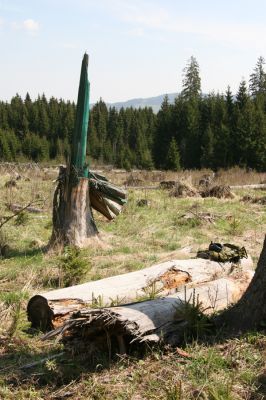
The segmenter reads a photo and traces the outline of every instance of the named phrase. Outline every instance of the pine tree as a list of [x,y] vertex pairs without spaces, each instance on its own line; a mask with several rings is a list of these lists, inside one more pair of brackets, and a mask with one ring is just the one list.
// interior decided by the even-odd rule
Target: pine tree
[[182,109],[182,139],[180,143],[182,152],[182,160],[186,168],[200,168],[200,134],[201,136],[200,127],[200,111],[201,89],[201,81],[199,73],[199,66],[195,57],[191,56],[184,70],[183,87],[181,94],[183,100]]
[[252,131],[253,135],[252,134],[248,155],[248,165],[253,168],[255,168],[260,171],[266,171],[266,116],[264,110],[264,103],[263,99],[258,95],[254,103],[255,110],[254,111],[254,127]]
[[12,161],[12,155],[9,146],[8,141],[7,137],[8,138],[9,133],[8,131],[0,130],[0,160],[3,161]]
[[163,168],[165,163],[165,159],[173,133],[173,106],[169,104],[169,100],[166,94],[162,103],[161,108],[157,116],[157,126],[156,133],[154,139],[154,155],[155,163],[156,167]]
[[0,128],[5,129],[3,130],[7,130],[9,129],[8,114],[8,104],[3,102],[0,102]]
[[227,107],[226,102],[223,96],[218,94],[213,98],[214,106],[213,121],[212,128],[214,136],[214,155],[212,164],[213,168],[225,168],[229,165],[231,147],[230,149],[230,139],[229,135],[230,133],[228,125],[227,111]]
[[49,135],[49,120],[48,115],[46,109],[45,103],[41,102],[39,105],[39,117],[38,132],[39,132],[41,136],[45,136]]
[[243,78],[240,83],[238,91],[236,97],[236,103],[240,110],[243,110],[244,107],[248,101],[249,97],[248,91],[247,88],[247,84],[245,80]]
[[199,102],[190,101],[186,101],[183,106],[183,115],[184,123],[183,128],[182,151],[182,158],[185,168],[200,168],[201,143],[200,118],[200,111]]
[[251,146],[253,142],[254,128],[254,105],[247,91],[246,83],[242,79],[236,98],[236,106],[234,116],[235,131],[234,154],[234,159],[236,164],[242,167],[249,166],[249,154],[251,150]]
[[201,152],[202,150],[201,159],[201,167],[204,168],[213,168],[214,164],[214,135],[210,125],[209,123],[208,125],[202,136],[202,141]]
[[257,61],[254,71],[250,76],[249,85],[250,91],[253,96],[255,96],[259,94],[266,94],[266,74],[264,70],[265,60],[262,56],[260,56]]
[[178,147],[175,139],[173,136],[170,142],[166,158],[165,163],[165,168],[171,170],[176,171],[180,169],[180,157]]
[[199,73],[199,65],[195,57],[191,56],[187,63],[187,64],[183,71],[184,78],[183,79],[183,88],[181,94],[184,98],[189,99],[194,99],[198,98],[201,94],[201,79]]

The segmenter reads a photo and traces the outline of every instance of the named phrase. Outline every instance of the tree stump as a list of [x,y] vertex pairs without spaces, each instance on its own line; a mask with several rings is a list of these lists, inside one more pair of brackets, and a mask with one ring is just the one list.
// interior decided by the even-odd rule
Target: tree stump
[[81,248],[86,246],[90,238],[97,235],[98,231],[93,218],[90,202],[89,191],[89,179],[84,177],[78,177],[73,169],[67,168],[61,166],[59,171],[58,184],[54,194],[53,205],[53,230],[49,245],[50,248],[61,247],[67,245],[72,245]]
[[86,154],[87,136],[89,116],[89,89],[90,85],[88,79],[88,56],[85,52],[82,63],[79,87],[74,131],[72,136],[71,153],[70,159],[66,168],[62,166],[60,168],[57,187],[55,191],[53,203],[53,231],[49,247],[61,247],[65,245],[72,245],[80,248],[86,246],[89,238],[95,236],[98,232],[93,219],[90,203],[89,190],[88,167],[86,163]]

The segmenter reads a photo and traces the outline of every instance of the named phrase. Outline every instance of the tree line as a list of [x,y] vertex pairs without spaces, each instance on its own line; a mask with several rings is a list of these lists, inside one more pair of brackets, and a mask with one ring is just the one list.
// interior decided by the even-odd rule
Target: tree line
[[[224,94],[214,93],[202,95],[200,72],[197,60],[192,55],[183,71],[182,91],[175,100],[174,104],[170,104],[166,95],[157,115],[151,108],[136,109],[130,108],[116,109],[105,104],[101,99],[91,108],[88,132],[88,154],[90,158],[122,168],[140,168],[147,169],[156,168],[177,170],[181,168],[228,168],[236,165],[266,171],[266,74],[264,70],[265,60],[260,56],[247,83],[243,78],[234,97],[229,86]],[[22,160],[45,161],[53,159],[62,160],[68,157],[74,125],[76,107],[74,103],[53,98],[49,100],[43,95],[32,101],[28,93],[24,100],[17,94],[10,102],[0,102],[0,160],[15,161]]]

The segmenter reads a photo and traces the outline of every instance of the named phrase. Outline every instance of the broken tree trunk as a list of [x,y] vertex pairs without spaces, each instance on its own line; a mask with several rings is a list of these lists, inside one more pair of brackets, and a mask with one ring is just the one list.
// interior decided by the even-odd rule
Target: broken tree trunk
[[94,236],[98,233],[92,214],[90,205],[89,188],[89,179],[84,177],[80,178],[76,177],[66,168],[60,166],[60,170],[57,187],[55,191],[53,205],[53,229],[52,236],[50,240],[50,246],[54,247],[62,245],[73,245],[79,247],[84,247],[88,244],[88,239]]
[[254,277],[243,296],[235,306],[227,310],[219,316],[216,321],[217,325],[227,325],[228,329],[233,332],[242,332],[253,329],[256,329],[264,325],[266,320],[266,235],[265,237],[263,247],[260,255]]
[[163,298],[121,306],[98,309],[85,308],[75,313],[70,320],[66,321],[64,325],[45,335],[44,340],[58,335],[63,338],[64,343],[73,351],[88,354],[105,350],[123,353],[127,351],[129,346],[135,343],[144,342],[152,344],[162,340],[165,344],[177,345],[184,337],[184,329],[187,325],[186,312],[188,303],[195,307],[195,298],[197,299],[196,304],[201,303],[201,309],[208,313],[223,309],[239,299],[249,283],[253,275],[253,271],[242,271],[236,275],[200,284],[193,288],[184,289],[177,293]]
[[89,84],[87,71],[88,67],[88,55],[85,53],[83,58],[80,77],[76,115],[74,133],[72,139],[70,160],[67,168],[60,167],[57,187],[55,191],[53,205],[53,229],[52,236],[50,240],[49,247],[55,247],[67,245],[72,245],[78,247],[83,247],[87,245],[88,239],[97,234],[97,229],[93,219],[90,205],[88,168],[86,164],[86,155],[87,135],[89,115]]
[[65,320],[70,318],[73,312],[85,307],[127,303],[145,298],[150,298],[154,297],[158,294],[166,296],[177,291],[184,285],[191,287],[223,277],[226,277],[235,271],[246,270],[252,266],[252,261],[249,257],[248,259],[242,259],[238,267],[234,267],[231,263],[227,263],[221,264],[213,261],[201,259],[175,260],[170,261],[137,271],[126,274],[111,277],[96,281],[61,289],[55,290],[32,297],[27,305],[28,317],[34,327],[39,327],[44,330],[52,329],[61,325]]

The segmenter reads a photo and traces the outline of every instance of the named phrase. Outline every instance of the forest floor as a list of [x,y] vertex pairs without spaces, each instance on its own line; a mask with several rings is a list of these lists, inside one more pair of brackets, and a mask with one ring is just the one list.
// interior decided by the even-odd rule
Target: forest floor
[[[161,399],[171,400],[208,399],[213,400],[266,399],[266,332],[250,332],[242,336],[231,338],[217,332],[208,338],[184,342],[182,349],[158,347],[109,360],[104,353],[93,365],[84,355],[75,357],[64,352],[63,345],[54,341],[41,341],[42,332],[32,332],[26,314],[27,301],[32,295],[64,285],[64,254],[46,254],[45,247],[51,234],[51,209],[57,169],[22,171],[20,180],[16,180],[16,186],[4,186],[15,175],[2,171],[0,178],[0,217],[11,215],[7,205],[33,202],[33,206],[43,208],[41,213],[24,213],[6,223],[0,231],[0,247],[6,244],[4,257],[0,258],[0,399],[59,399],[130,400]],[[160,181],[184,178],[195,186],[207,171],[181,172],[137,171],[132,173],[111,170],[102,172],[114,183],[121,185],[127,182],[139,187],[128,189],[128,202],[123,211],[112,223],[95,212],[94,216],[101,235],[102,245],[82,250],[78,256],[82,270],[82,282],[99,279],[136,270],[167,260],[194,257],[198,249],[208,247],[210,241],[229,242],[245,247],[256,265],[266,231],[266,221],[265,204],[242,201],[243,197],[248,195],[252,198],[266,197],[266,190],[236,189],[234,199],[203,198],[199,197],[181,198],[170,197],[168,190],[151,190],[145,187],[158,186]],[[266,175],[235,169],[219,173],[213,184],[236,185],[266,183]],[[147,199],[147,205],[139,206],[137,201]],[[202,218],[203,213],[210,215],[210,222]],[[72,270],[73,283],[77,278]],[[33,364],[46,358],[41,364]]]

